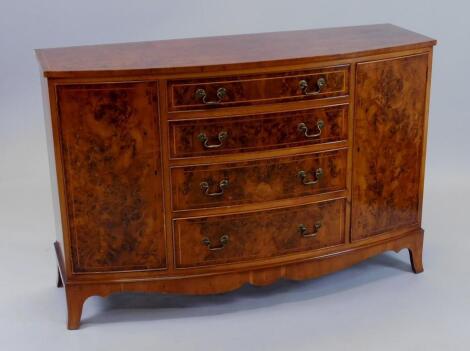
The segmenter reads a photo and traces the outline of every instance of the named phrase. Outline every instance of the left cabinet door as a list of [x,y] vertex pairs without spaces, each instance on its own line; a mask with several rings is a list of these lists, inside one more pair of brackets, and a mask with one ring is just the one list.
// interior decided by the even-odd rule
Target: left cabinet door
[[167,266],[162,197],[162,185],[157,86],[155,82],[57,85],[57,95],[59,120],[58,126],[62,150],[66,199],[65,204],[69,222],[70,240],[73,269],[75,273],[129,271],[163,269]]

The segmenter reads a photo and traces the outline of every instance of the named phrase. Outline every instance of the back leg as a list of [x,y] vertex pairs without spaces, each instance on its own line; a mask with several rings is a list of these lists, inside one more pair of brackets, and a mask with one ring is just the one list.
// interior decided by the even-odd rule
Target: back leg
[[62,278],[60,272],[59,267],[57,270],[57,286],[58,288],[62,288],[64,286]]

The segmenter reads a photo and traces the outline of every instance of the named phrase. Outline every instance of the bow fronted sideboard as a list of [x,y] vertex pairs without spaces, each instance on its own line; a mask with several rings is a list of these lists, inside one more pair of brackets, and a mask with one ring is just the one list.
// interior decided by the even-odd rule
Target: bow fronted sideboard
[[83,302],[90,296],[132,291],[197,294],[228,292],[245,284],[264,285],[283,279],[303,280],[339,270],[388,250],[409,249],[412,268],[417,273],[422,271],[423,232],[421,222],[428,108],[429,104],[433,39],[389,24],[148,42],[47,49],[36,50],[43,77],[43,91],[52,183],[58,235],[55,244],[59,270],[59,286],[65,285],[69,329],[79,328]]

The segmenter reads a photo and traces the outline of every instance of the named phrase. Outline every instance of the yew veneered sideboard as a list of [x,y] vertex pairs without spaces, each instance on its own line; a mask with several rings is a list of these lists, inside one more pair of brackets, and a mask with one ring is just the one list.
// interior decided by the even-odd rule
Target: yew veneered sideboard
[[43,89],[53,193],[58,235],[55,244],[59,270],[58,286],[65,286],[69,329],[79,328],[83,303],[89,296],[131,291],[200,294],[219,293],[236,289],[244,284],[265,285],[282,278],[300,280],[336,271],[388,250],[409,249],[413,271],[422,272],[423,234],[421,216],[432,55],[435,40],[395,26],[387,24],[326,29],[36,50],[43,76]]

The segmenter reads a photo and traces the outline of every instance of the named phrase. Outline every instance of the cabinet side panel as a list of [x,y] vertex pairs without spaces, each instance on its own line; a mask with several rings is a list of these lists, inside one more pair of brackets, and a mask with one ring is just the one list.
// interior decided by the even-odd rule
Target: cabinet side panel
[[379,61],[358,63],[356,75],[354,144],[353,159],[352,216],[351,236],[353,240],[369,237],[394,228],[419,224],[419,216],[424,126],[426,110],[426,97],[428,62],[428,54],[417,55]]
[[163,221],[161,161],[158,127],[157,83],[115,83],[108,84],[59,85],[57,89],[67,200],[70,228],[73,266],[74,272],[98,272],[161,269],[166,267],[166,251]]
[[[41,89],[43,102],[45,131],[46,137],[46,142],[48,154],[50,180],[54,220],[56,241],[59,243],[62,250],[64,249],[63,232],[62,226],[58,182],[59,184],[56,162],[60,162],[60,158],[58,156],[58,151],[55,146],[54,129],[52,118],[51,106],[55,100],[55,97],[53,85],[49,86],[47,78],[41,77]],[[59,145],[58,140],[56,145]]]

